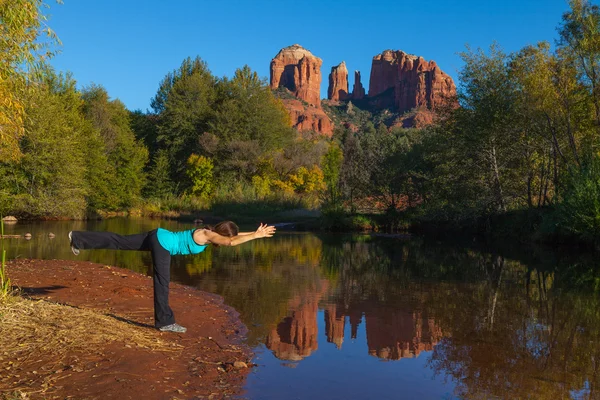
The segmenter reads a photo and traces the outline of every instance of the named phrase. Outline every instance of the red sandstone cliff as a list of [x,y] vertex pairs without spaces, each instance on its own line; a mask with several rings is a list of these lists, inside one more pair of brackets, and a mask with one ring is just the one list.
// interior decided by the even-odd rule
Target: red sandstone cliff
[[322,60],[299,45],[295,44],[280,50],[278,54],[272,59],[270,69],[270,85],[272,89],[283,87],[299,100],[282,98],[283,102],[290,115],[294,127],[300,131],[311,130],[321,134],[330,136],[333,132],[333,125],[330,119],[321,108],[320,93]]
[[348,99],[348,71],[343,60],[339,65],[331,68],[331,72],[329,76],[328,99],[333,101],[344,100]]
[[355,71],[355,79],[351,98],[354,99],[359,100],[364,98],[365,96],[365,90],[361,82],[361,75],[360,71]]
[[313,131],[328,136],[332,136],[334,127],[331,120],[322,109],[312,106],[305,106],[300,100],[292,99],[281,99],[288,112],[292,121],[292,125],[299,131]]
[[379,104],[383,107],[393,106],[396,111],[401,113],[416,108],[423,107],[433,111],[440,105],[456,94],[456,88],[452,78],[441,70],[434,61],[427,62],[424,58],[408,54],[401,51],[387,50],[373,58],[369,86],[368,98],[380,95]]
[[316,107],[320,107],[320,101],[321,69],[322,60],[314,55],[309,51],[297,44],[284,48],[272,59],[270,70],[270,85],[272,89],[276,89],[282,86],[288,89],[298,98]]
[[[346,100],[364,100],[370,109],[380,110],[389,108],[401,115],[392,125],[421,128],[434,122],[436,107],[456,96],[456,89],[452,78],[441,70],[434,61],[427,61],[422,57],[411,55],[399,50],[387,50],[373,57],[368,96],[362,84],[360,72],[355,70],[355,80],[352,93],[348,91],[348,72],[344,62],[332,68],[329,77],[328,98],[334,102]],[[297,99],[283,98],[282,100],[290,115],[294,127],[300,131],[310,130],[329,136],[333,133],[334,124],[321,107],[320,92],[322,60],[298,44],[281,49],[271,62],[270,77],[270,85],[272,89],[285,88]]]

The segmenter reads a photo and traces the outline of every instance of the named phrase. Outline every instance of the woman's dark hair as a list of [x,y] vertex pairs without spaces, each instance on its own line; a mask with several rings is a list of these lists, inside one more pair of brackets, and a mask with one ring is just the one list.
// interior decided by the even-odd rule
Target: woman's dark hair
[[204,228],[219,234],[219,235],[227,237],[231,237],[236,236],[239,232],[239,228],[234,222],[230,221],[223,221],[213,226],[207,225]]

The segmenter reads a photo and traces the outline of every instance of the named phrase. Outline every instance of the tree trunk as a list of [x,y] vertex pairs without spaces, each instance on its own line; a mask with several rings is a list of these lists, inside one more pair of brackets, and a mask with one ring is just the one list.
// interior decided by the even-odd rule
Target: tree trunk
[[494,177],[494,194],[495,200],[498,206],[499,211],[504,212],[506,211],[506,206],[503,197],[502,184],[501,186],[500,176],[497,159],[496,153],[496,149],[494,144],[492,144],[491,154],[492,162],[492,170]]

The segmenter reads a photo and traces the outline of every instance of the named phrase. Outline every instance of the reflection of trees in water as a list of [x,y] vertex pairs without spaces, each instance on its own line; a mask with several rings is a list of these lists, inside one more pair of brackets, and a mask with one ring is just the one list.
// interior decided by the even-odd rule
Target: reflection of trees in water
[[437,373],[457,381],[457,396],[472,398],[498,397],[507,398],[568,398],[571,390],[589,389],[582,395],[593,398],[600,374],[600,319],[597,294],[579,294],[581,288],[595,288],[598,274],[584,257],[574,261],[534,250],[522,256],[529,267],[514,259],[522,257],[514,251],[510,259],[491,253],[417,241],[323,238],[324,242],[312,235],[282,235],[277,238],[231,249],[215,249],[212,258],[212,269],[202,275],[190,276],[203,289],[222,294],[228,303],[237,309],[250,329],[249,336],[252,345],[264,342],[280,359],[299,360],[317,351],[317,322],[319,308],[324,310],[326,340],[341,349],[344,339],[344,329],[349,320],[352,337],[357,337],[359,324],[364,322],[369,354],[391,360],[415,356],[421,351],[433,349],[429,365]]
[[213,246],[208,246],[202,253],[194,255],[187,256],[182,260],[185,265],[185,271],[189,277],[193,276],[200,275],[207,272],[212,268],[213,262]]
[[458,383],[457,394],[462,397],[479,398],[498,396],[505,398],[568,398],[574,390],[583,398],[594,398],[600,377],[600,313],[597,293],[585,294],[578,292],[585,288],[597,289],[597,273],[585,258],[576,260],[544,255],[546,261],[552,258],[555,264],[541,264],[529,253],[525,257],[537,269],[529,269],[518,261],[506,260],[503,256],[465,249],[425,246],[417,242],[386,241],[373,243],[340,243],[323,249],[324,270],[337,280],[328,300],[336,304],[338,316],[364,313],[369,353],[385,359],[396,359],[434,348],[430,364],[435,372],[452,377]]
[[456,393],[461,397],[478,398],[497,396],[504,398],[570,398],[573,391],[588,390],[579,393],[581,398],[596,398],[600,364],[600,313],[597,295],[563,291],[550,287],[557,276],[548,273],[529,270],[518,262],[491,256],[488,269],[499,272],[489,280],[470,284],[462,290],[456,290],[456,285],[442,284],[429,305],[443,329],[451,330],[451,336],[444,339],[435,348],[429,364],[435,372],[451,377],[457,384]]
[[249,327],[248,340],[251,346],[263,341],[280,322],[287,316],[290,305],[297,301],[298,306],[313,293],[320,293],[324,282],[319,275],[318,264],[321,257],[322,241],[313,235],[282,235],[266,240],[254,241],[239,247],[214,249],[212,256],[212,269],[203,275],[189,276],[189,281],[201,289],[222,295],[227,303],[238,311],[243,322]]

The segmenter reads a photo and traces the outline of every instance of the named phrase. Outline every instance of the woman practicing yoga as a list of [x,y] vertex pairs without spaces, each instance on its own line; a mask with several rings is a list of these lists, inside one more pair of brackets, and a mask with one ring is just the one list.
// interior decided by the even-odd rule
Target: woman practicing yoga
[[175,318],[168,301],[170,276],[170,262],[173,255],[199,254],[210,244],[221,246],[235,246],[254,239],[270,237],[275,233],[275,227],[261,223],[258,229],[253,232],[239,232],[238,226],[230,221],[225,221],[213,226],[177,232],[173,232],[160,228],[145,233],[130,235],[121,235],[111,232],[73,231],[68,234],[73,254],[78,255],[80,250],[87,249],[104,249],[127,250],[150,251],[152,256],[153,270],[154,306],[155,326],[161,331],[166,331],[182,333],[187,330],[175,322]]

